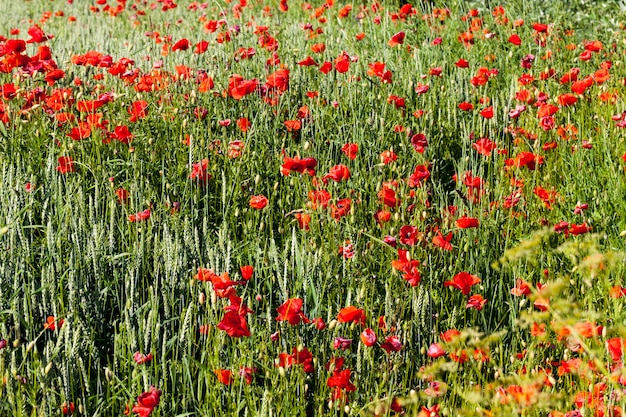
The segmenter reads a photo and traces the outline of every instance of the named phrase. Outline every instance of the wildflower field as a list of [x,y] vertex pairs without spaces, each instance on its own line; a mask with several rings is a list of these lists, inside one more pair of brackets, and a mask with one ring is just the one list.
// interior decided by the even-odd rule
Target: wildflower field
[[0,416],[467,416],[626,416],[626,181],[626,11],[618,2],[458,1],[374,1],[214,0],[18,0],[2,2],[0,21]]

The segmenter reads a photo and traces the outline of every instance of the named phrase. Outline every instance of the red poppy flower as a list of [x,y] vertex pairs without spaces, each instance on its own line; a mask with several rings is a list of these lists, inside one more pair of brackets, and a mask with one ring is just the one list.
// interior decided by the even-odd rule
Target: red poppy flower
[[352,5],[350,5],[348,4],[341,9],[339,10],[338,15],[339,18],[343,18],[347,17],[350,13],[352,9]]
[[194,53],[196,54],[200,54],[204,53],[208,50],[209,42],[204,40],[200,40],[195,46],[194,49]]
[[493,150],[497,148],[496,143],[492,141],[488,138],[481,138],[476,142],[471,145],[479,154],[486,156],[490,156]]
[[[224,310],[228,312],[230,311],[237,312],[240,316],[244,316],[247,314],[251,314],[254,312],[248,306],[242,303],[242,298],[233,293],[228,296],[229,300],[229,305],[224,307]],[[237,284],[242,284],[246,282],[237,282]]]
[[328,74],[332,69],[332,63],[328,61],[325,61],[320,67],[319,69],[321,73]]
[[137,404],[133,406],[132,411],[133,413],[137,414],[141,417],[146,417],[150,416],[153,410],[158,406],[160,401],[161,391],[152,386],[149,391],[143,393],[137,397]]
[[470,111],[474,109],[474,105],[472,103],[466,102],[461,102],[458,106],[459,109],[463,111]]
[[540,337],[546,334],[546,327],[545,323],[541,323],[539,324],[535,322],[534,322],[531,328],[530,334],[534,337]]
[[340,389],[344,389],[349,392],[355,391],[356,387],[350,382],[351,372],[350,368],[343,370],[335,370],[332,375],[327,381],[328,387]]
[[240,131],[244,133],[248,131],[252,125],[252,124],[247,118],[243,117],[241,118],[239,118],[236,122],[237,126],[240,130]]
[[622,362],[623,358],[624,347],[626,346],[626,339],[618,337],[607,339],[606,344],[607,350],[613,362]]
[[190,47],[190,43],[188,39],[183,38],[175,43],[172,47],[172,51],[185,51]]
[[250,332],[248,328],[246,319],[245,314],[240,314],[235,311],[227,311],[222,319],[217,326],[217,328],[226,332],[230,336],[235,338],[244,337],[250,337]]
[[575,235],[585,234],[591,231],[592,227],[589,226],[585,223],[579,225],[573,224],[571,226],[569,232],[570,234]]
[[469,188],[473,188],[482,189],[483,187],[483,180],[482,178],[478,176],[474,176],[471,171],[467,171],[463,176],[463,184],[464,184]]
[[336,337],[333,343],[333,349],[337,349],[341,348],[342,350],[346,350],[350,348],[352,344],[352,339],[340,337]]
[[59,173],[65,174],[69,172],[75,172],[75,170],[72,158],[68,156],[62,156],[58,158],[58,166],[56,167],[56,171],[61,172]]
[[385,337],[385,342],[381,343],[381,348],[385,350],[388,353],[393,352],[397,352],[401,350],[403,346],[398,337],[393,335]]
[[424,153],[424,152],[428,146],[428,141],[426,137],[423,133],[417,133],[419,134],[412,135],[410,139],[411,143],[411,144],[416,152],[420,153]]
[[547,190],[540,186],[538,186],[533,189],[533,193],[542,200],[547,209],[552,210],[552,204],[556,202],[556,197],[559,195],[553,190]]
[[52,35],[46,35],[42,29],[37,25],[35,25],[29,28],[27,33],[30,35],[30,39],[29,39],[25,42],[29,43],[42,43],[55,37]]
[[469,217],[464,215],[464,216],[457,219],[456,222],[456,226],[462,229],[471,228],[475,228],[479,227],[479,221],[477,218]]
[[231,385],[233,381],[232,371],[225,369],[217,369],[213,371],[217,377],[218,381],[224,385]]
[[253,375],[257,372],[257,368],[245,367],[240,367],[239,371],[239,375],[244,378],[245,382],[249,385],[251,384],[253,379]]
[[302,126],[302,122],[299,120],[288,120],[284,122],[285,127],[286,127],[288,132],[296,132],[300,130]]
[[308,192],[308,196],[312,209],[316,209],[319,207],[326,209],[328,205],[331,198],[331,196],[329,192],[325,190],[313,190]]
[[75,409],[75,404],[72,402],[68,403],[64,403],[62,404],[61,409],[62,414],[66,415],[70,415],[74,413]]
[[494,114],[492,105],[481,110],[480,113],[481,116],[486,119],[489,119],[493,118]]
[[455,62],[455,66],[456,66],[459,68],[468,68],[469,66],[469,62],[462,58]]
[[375,63],[368,64],[368,68],[367,75],[369,76],[373,76],[382,77],[383,74],[385,70],[386,64],[382,62],[373,62]]
[[331,206],[331,214],[330,212],[331,217],[337,220],[345,216],[349,213],[351,208],[352,200],[348,198],[344,198],[346,199],[341,199]]
[[91,134],[91,127],[88,123],[84,122],[79,122],[79,126],[71,129],[67,136],[76,141],[88,138]]
[[586,77],[582,80],[573,82],[571,86],[571,90],[573,93],[580,94],[584,94],[584,93],[588,88],[592,86],[594,81],[592,76],[587,76],[589,77]]
[[377,338],[376,334],[371,328],[367,328],[361,333],[360,338],[363,343],[364,344],[368,347],[370,347],[376,344],[377,340]]
[[399,234],[399,240],[403,245],[414,246],[422,237],[420,233],[418,233],[417,227],[408,225],[400,227]]
[[274,366],[286,368],[295,365],[303,365],[303,368],[306,373],[314,373],[313,357],[309,350],[305,347],[300,348],[293,348],[292,354],[283,353],[279,354],[279,357]]
[[419,165],[415,167],[413,172],[410,176],[407,182],[407,185],[412,188],[415,187],[420,187],[422,184],[424,182],[430,178],[430,173],[427,166],[423,165]]
[[303,60],[298,62],[297,64],[301,66],[318,66],[318,65],[314,59],[310,56],[306,56],[308,57]]
[[128,112],[131,116],[129,119],[130,122],[137,122],[138,120],[147,116],[147,109],[148,105],[147,101],[143,100],[139,100],[132,103],[130,108],[128,108]]
[[402,270],[403,273],[402,278],[406,281],[412,286],[417,286],[421,280],[421,276],[420,272],[418,268],[420,264],[419,261],[411,260],[409,264]]
[[514,296],[518,296],[527,295],[531,294],[531,289],[530,284],[523,280],[518,278],[516,281],[515,287],[511,289],[510,293]]
[[256,195],[258,196],[252,196],[249,203],[250,207],[257,210],[260,210],[267,206],[268,202],[268,200],[265,196],[261,195]]
[[478,294],[476,294],[469,297],[466,305],[466,309],[473,308],[480,311],[484,307],[488,300],[484,299],[482,295]]
[[203,282],[207,282],[212,280],[213,276],[217,276],[216,275],[212,269],[203,268],[199,268],[197,274],[194,275],[194,278],[198,280]]
[[294,216],[298,224],[299,228],[306,231],[310,230],[310,225],[311,217],[309,214],[303,213],[295,213]]
[[326,324],[322,318],[321,317],[317,317],[319,318],[316,318],[312,321],[314,325],[317,330],[323,330],[326,328]]
[[303,300],[299,298],[292,298],[294,299],[289,299],[276,309],[279,314],[276,319],[278,321],[286,321],[292,325],[298,325],[301,321],[307,324],[311,321],[306,317],[302,311],[303,304]]
[[391,262],[391,266],[395,269],[401,271],[405,271],[412,266],[419,266],[419,261],[411,259],[407,250],[399,249],[399,247],[397,251],[398,253],[398,259]]
[[146,355],[138,351],[134,353],[133,358],[136,363],[140,365],[148,363],[152,361],[153,357],[154,356],[150,353]]
[[276,90],[282,92],[286,91],[289,87],[289,69],[281,69],[267,76],[267,80],[265,85],[271,89]]
[[403,44],[404,42],[405,37],[405,33],[401,31],[393,35],[389,41],[388,40],[388,44],[391,48],[392,47]]
[[321,180],[325,183],[328,183],[328,179],[332,179],[336,182],[340,182],[343,180],[349,180],[351,175],[349,169],[346,165],[341,164],[334,166],[330,169],[329,173],[323,176]]
[[208,166],[208,159],[205,158],[201,161],[197,163],[192,163],[192,169],[189,175],[189,179],[194,179],[203,184],[206,184],[207,181],[213,177],[207,172]]
[[337,57],[335,61],[335,70],[339,73],[344,73],[348,71],[350,66],[350,57],[344,52]]
[[432,243],[436,246],[448,251],[452,251],[453,247],[450,242],[451,241],[453,236],[453,232],[450,232],[444,237],[440,230],[436,230],[436,234],[433,238]]
[[437,358],[446,355],[446,351],[438,344],[436,343],[432,343],[429,347],[427,351],[427,356],[431,357],[432,358]]
[[540,165],[544,163],[544,158],[540,155],[536,155],[531,152],[521,152],[514,158],[506,159],[505,163],[507,167],[525,167],[532,171],[536,169],[537,165]]
[[557,98],[557,102],[562,106],[564,107],[569,106],[576,104],[576,103],[578,99],[576,95],[570,94],[562,94]]
[[397,156],[394,152],[390,150],[385,150],[387,151],[383,151],[380,155],[380,160],[382,164],[387,165],[397,160]]
[[609,290],[609,296],[614,299],[621,298],[625,296],[626,296],[626,287],[623,287],[619,285],[618,285],[611,287]]
[[210,280],[214,291],[217,297],[224,298],[232,298],[235,294],[235,286],[244,284],[244,282],[234,281],[230,279],[229,274],[225,272],[219,275],[212,272],[212,270],[208,270],[203,268],[199,268],[196,278],[203,281]]
[[513,34],[508,38],[508,42],[511,43],[516,46],[520,46],[521,44],[521,39],[518,34]]
[[311,50],[315,53],[322,53],[325,51],[326,47],[324,43],[318,43],[311,46]]
[[285,156],[284,158],[284,162],[281,167],[281,174],[287,176],[291,171],[301,173],[306,173],[312,176],[316,175],[315,174],[315,168],[317,165],[317,160],[311,157],[301,158],[297,157],[292,158]]
[[132,214],[128,216],[128,220],[131,222],[141,222],[146,220],[150,218],[151,214],[151,210],[150,209],[146,209],[146,210],[139,212],[135,214]]
[[405,108],[406,103],[404,98],[394,95],[390,95],[387,99],[387,103],[392,104],[393,104],[395,108],[399,109],[401,108]]
[[541,297],[539,298],[538,298],[533,302],[533,306],[538,309],[538,310],[543,312],[548,310],[550,306],[549,300],[545,298]]
[[471,287],[480,283],[482,281],[476,276],[472,275],[467,272],[462,272],[455,275],[451,281],[444,282],[444,286],[450,286],[457,289],[461,290],[464,295],[468,295],[471,291]]
[[234,74],[229,80],[229,84],[227,90],[228,95],[236,100],[241,100],[245,96],[252,93],[257,89],[258,85],[258,79],[245,80],[242,76],[238,74]]
[[356,159],[357,153],[359,148],[358,144],[354,143],[347,143],[343,145],[341,149],[344,154],[350,159],[352,160]]
[[61,319],[57,320],[54,316],[48,316],[46,321],[44,324],[44,329],[55,331],[57,328],[57,322],[59,330],[63,325],[65,320]]
[[347,306],[349,307],[342,308],[338,314],[337,319],[340,323],[347,323],[351,322],[363,325],[365,325],[366,316],[364,310],[355,308],[354,306]]
[[254,267],[250,265],[245,265],[247,266],[241,266],[240,269],[241,275],[243,279],[247,281],[251,279],[253,275],[254,271]]
[[[383,186],[383,188],[378,192],[379,201],[386,206],[391,207],[396,207],[401,203],[396,197],[396,192],[392,189],[388,187]],[[380,220],[384,220],[380,216],[379,217]]]
[[131,143],[130,142],[134,136],[130,132],[128,126],[116,126],[113,132],[109,134],[110,138],[118,141],[127,145]]
[[460,336],[461,332],[455,329],[450,329],[440,334],[441,339],[445,342],[450,343],[457,339]]

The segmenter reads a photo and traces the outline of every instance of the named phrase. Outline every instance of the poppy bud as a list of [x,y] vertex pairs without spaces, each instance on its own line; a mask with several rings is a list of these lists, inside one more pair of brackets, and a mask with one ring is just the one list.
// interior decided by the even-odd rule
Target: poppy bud
[[105,377],[109,383],[113,379],[114,375],[114,374],[108,367],[104,367]]

